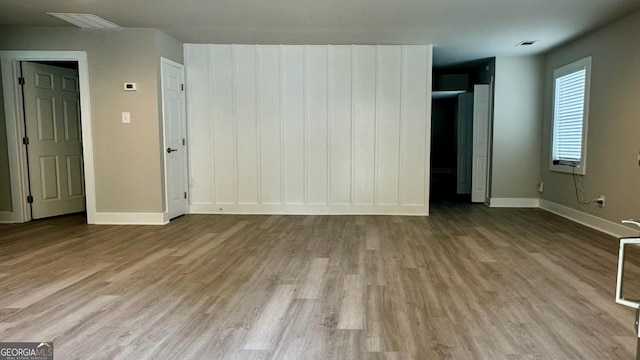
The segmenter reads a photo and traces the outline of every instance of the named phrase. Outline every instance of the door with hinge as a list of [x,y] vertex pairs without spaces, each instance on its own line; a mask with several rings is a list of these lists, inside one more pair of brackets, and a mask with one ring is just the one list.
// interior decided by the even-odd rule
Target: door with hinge
[[488,168],[489,146],[489,125],[490,103],[490,85],[474,85],[473,122],[473,157],[472,180],[472,202],[477,203],[486,201]]
[[167,210],[170,219],[185,214],[188,206],[187,193],[187,163],[186,140],[186,120],[184,88],[184,66],[167,59],[161,58],[162,88],[163,121],[164,133],[165,197],[166,198]]
[[21,62],[25,128],[26,138],[22,141],[26,144],[29,179],[31,209],[33,219],[85,211],[85,194],[81,128],[79,76],[78,70],[29,62]]

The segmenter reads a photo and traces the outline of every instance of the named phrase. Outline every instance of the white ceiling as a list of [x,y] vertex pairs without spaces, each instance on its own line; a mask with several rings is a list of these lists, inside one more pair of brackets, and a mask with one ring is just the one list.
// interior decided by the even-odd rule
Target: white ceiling
[[[150,27],[157,28],[186,43],[310,44],[434,44],[434,65],[441,66],[494,56],[526,55],[542,53],[566,41],[634,11],[640,9],[640,0],[0,0],[0,25],[71,26],[44,13],[51,12],[93,13],[124,27]],[[539,40],[535,45],[528,47],[516,47],[522,40]]]

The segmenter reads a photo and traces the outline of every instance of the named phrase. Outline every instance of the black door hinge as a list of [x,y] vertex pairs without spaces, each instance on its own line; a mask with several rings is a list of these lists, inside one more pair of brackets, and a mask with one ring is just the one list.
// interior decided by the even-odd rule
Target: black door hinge
[[33,203],[33,196],[29,195],[27,197],[27,201],[29,204]]
[[182,140],[182,145],[185,146],[186,144],[186,140],[184,137]]
[[187,199],[187,192],[184,192],[184,199]]
[[181,84],[181,91],[184,91],[184,84]]
[[21,85],[25,85],[25,78],[23,77],[19,77],[18,80],[19,84]]
[[29,143],[29,138],[27,137],[23,137],[23,143],[24,145],[28,145]]

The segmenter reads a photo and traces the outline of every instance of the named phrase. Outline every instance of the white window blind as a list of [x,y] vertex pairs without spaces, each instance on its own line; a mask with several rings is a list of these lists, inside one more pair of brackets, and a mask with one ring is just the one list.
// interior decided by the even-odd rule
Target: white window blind
[[554,107],[552,153],[552,160],[565,160],[578,164],[579,173],[584,174],[586,135],[589,83],[590,57],[557,69],[554,73]]
[[554,159],[559,160],[581,161],[584,108],[585,80],[586,70],[582,69],[571,74],[561,77],[556,80],[556,97],[555,101],[556,105],[555,116],[555,148]]

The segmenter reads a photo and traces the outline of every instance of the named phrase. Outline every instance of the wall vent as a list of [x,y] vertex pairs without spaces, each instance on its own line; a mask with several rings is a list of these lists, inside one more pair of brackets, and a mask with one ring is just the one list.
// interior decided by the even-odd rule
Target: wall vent
[[122,27],[112,22],[102,18],[96,15],[90,14],[66,13],[47,13],[47,14],[55,17],[78,27],[85,29],[118,29]]

